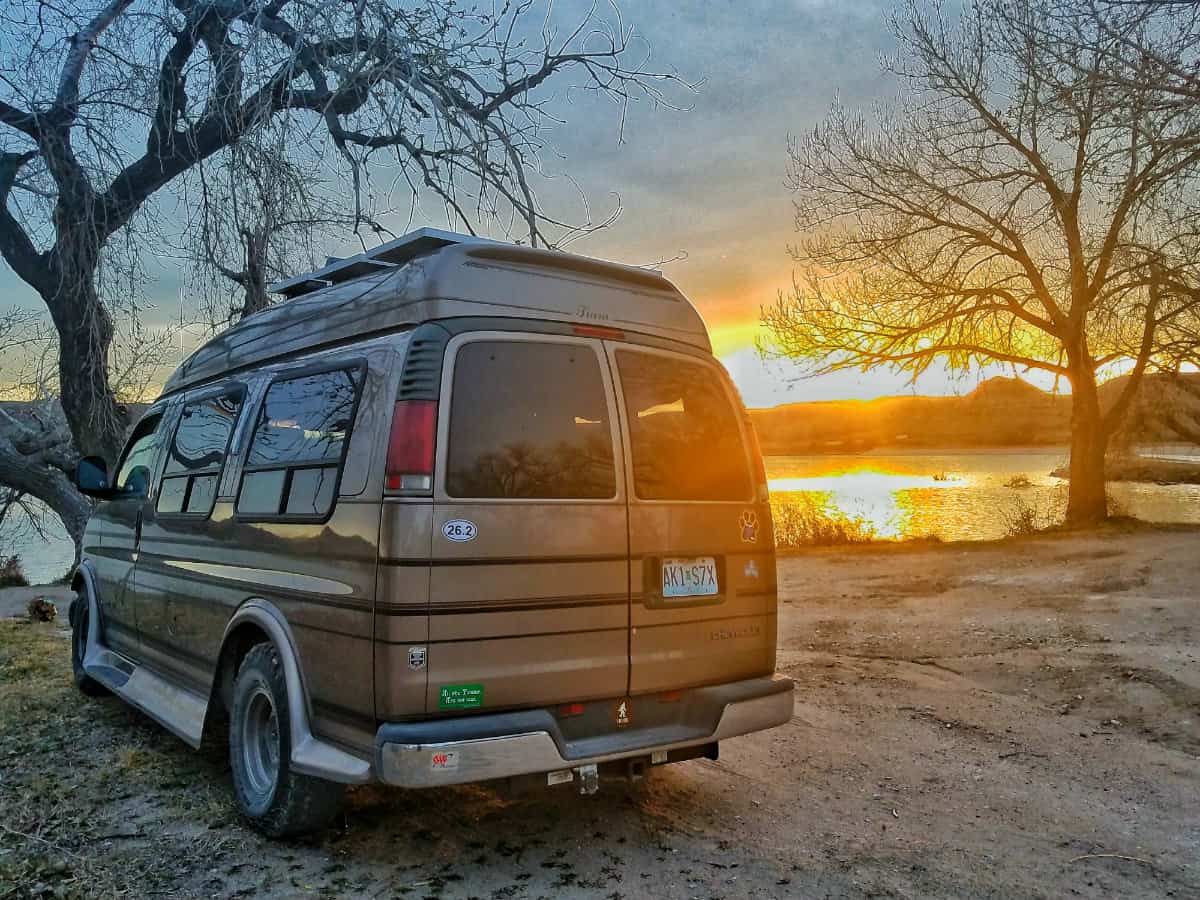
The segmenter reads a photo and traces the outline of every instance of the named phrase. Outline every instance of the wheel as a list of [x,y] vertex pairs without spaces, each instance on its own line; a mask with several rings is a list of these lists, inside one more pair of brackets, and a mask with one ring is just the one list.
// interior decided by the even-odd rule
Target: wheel
[[90,697],[97,697],[111,693],[105,687],[86,673],[83,666],[86,648],[90,618],[88,599],[85,593],[77,592],[73,603],[71,653],[73,680],[80,691]]
[[324,829],[340,810],[344,792],[343,785],[295,773],[290,768],[291,737],[286,687],[281,662],[273,644],[263,643],[255,646],[245,656],[235,680],[229,726],[230,757],[235,795],[241,811],[257,829],[272,837],[300,835]]

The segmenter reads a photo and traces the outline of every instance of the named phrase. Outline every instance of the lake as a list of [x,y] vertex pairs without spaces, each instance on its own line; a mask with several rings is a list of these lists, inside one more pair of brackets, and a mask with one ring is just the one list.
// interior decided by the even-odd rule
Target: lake
[[[1049,474],[1067,461],[1068,453],[1065,447],[1050,447],[955,450],[874,451],[842,455],[769,456],[765,461],[772,495],[804,492],[831,512],[868,522],[880,538],[903,538],[935,535],[944,540],[988,540],[1005,535],[1006,517],[1016,515],[1022,507],[1032,510],[1040,521],[1048,522],[1065,507],[1067,482]],[[1147,521],[1200,523],[1200,485],[1161,485],[1123,482],[1108,485],[1118,511]],[[1186,446],[1140,447],[1141,455],[1200,463],[1200,450]]]
[[[843,455],[770,456],[765,461],[771,492],[777,496],[803,491],[827,509],[869,522],[880,538],[899,538],[935,535],[944,540],[986,540],[1004,536],[1006,515],[1013,515],[1022,505],[1046,520],[1065,505],[1066,482],[1048,474],[1068,459],[1066,447],[962,450],[874,451]],[[1114,483],[1109,488],[1121,511],[1147,521],[1200,523],[1200,485],[1170,485]],[[62,576],[72,562],[72,545],[60,528],[54,528],[46,540],[29,535],[8,536],[0,555],[20,554],[27,576],[36,584]],[[1143,455],[1200,463],[1200,449],[1188,446],[1141,447]],[[1008,487],[1015,476],[1025,476],[1028,487]],[[46,522],[57,524],[51,515]]]

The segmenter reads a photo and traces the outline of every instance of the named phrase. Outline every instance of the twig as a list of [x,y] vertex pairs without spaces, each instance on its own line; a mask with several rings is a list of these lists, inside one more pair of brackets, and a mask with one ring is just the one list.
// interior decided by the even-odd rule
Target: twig
[[140,830],[133,832],[120,832],[101,835],[91,838],[92,843],[106,840],[139,838],[144,835]]
[[1125,860],[1145,864],[1153,867],[1155,865],[1152,861],[1136,857],[1111,853],[1100,853],[1096,854],[1085,854],[1077,856],[1069,860],[1070,864],[1082,860],[1107,858]]
[[13,829],[6,825],[0,822],[0,829],[14,836],[39,842],[54,849],[74,857],[82,859],[82,855],[36,835],[26,833]]
[[1041,758],[1047,758],[1046,754],[1045,754],[1023,749],[1019,749],[1005,753],[998,754],[998,759],[1005,759],[1024,754]]

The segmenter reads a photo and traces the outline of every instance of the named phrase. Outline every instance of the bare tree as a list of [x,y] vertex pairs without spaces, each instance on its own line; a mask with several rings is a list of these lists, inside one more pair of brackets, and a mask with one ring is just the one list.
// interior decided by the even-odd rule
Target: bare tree
[[[46,535],[46,510],[57,516],[73,541],[77,558],[91,503],[76,488],[72,477],[79,455],[58,398],[58,356],[56,336],[39,315],[31,311],[15,311],[0,319],[0,383],[4,384],[5,399],[0,399],[0,525],[7,537],[23,532]],[[109,381],[123,417],[130,406],[150,401],[154,386],[165,377],[167,364],[174,354],[175,328],[148,330],[140,323],[138,313],[126,311],[115,318]]]
[[[986,0],[972,4],[955,24],[937,7],[928,13],[909,1],[892,21],[900,49],[884,68],[901,82],[901,99],[869,120],[835,105],[823,125],[790,146],[790,174],[799,244],[793,251],[808,273],[765,317],[774,341],[770,351],[807,360],[813,372],[884,366],[918,375],[937,361],[961,372],[987,363],[1048,372],[1069,382],[1072,396],[1071,479],[1067,516],[1076,525],[1105,518],[1105,450],[1149,369],[1175,370],[1197,358],[1200,301],[1195,186],[1200,169],[1200,115],[1163,95],[1160,70],[1137,51],[1146,25],[1135,16],[1102,16],[1088,3]],[[1118,398],[1104,409],[1097,382],[1119,371],[1130,374]]]
[[285,150],[286,132],[264,128],[264,133],[251,135],[201,165],[183,181],[183,206],[192,216],[181,236],[181,256],[189,270],[193,289],[201,295],[201,312],[214,329],[265,308],[272,303],[268,288],[272,282],[320,266],[322,247],[342,244],[348,235],[358,234],[364,239],[394,236],[378,223],[376,214],[358,205],[347,206],[330,181],[319,160],[291,155]]
[[0,400],[0,525],[9,536],[31,530],[42,531],[42,508],[35,500],[39,500],[55,512],[78,545],[91,506],[76,489],[70,477],[78,457],[61,410],[42,377],[47,348],[52,346],[52,336],[34,312],[14,311],[0,319],[0,379],[4,380],[7,399]]
[[[326,0],[6,0],[0,11],[0,217],[0,257],[43,299],[57,334],[59,397],[76,452],[116,458],[128,424],[110,379],[114,292],[123,287],[136,294],[139,254],[160,250],[173,223],[167,201],[176,187],[210,161],[237,166],[239,145],[274,128],[288,160],[318,160],[346,185],[357,223],[380,167],[417,193],[436,196],[456,225],[470,229],[489,221],[523,232],[529,242],[554,244],[573,227],[540,206],[535,191],[547,126],[555,124],[549,87],[572,88],[613,101],[622,121],[630,100],[660,101],[660,86],[679,79],[646,70],[647,53],[614,9],[593,7],[564,32],[555,28],[549,5],[528,0],[474,8],[440,0],[330,2]],[[230,273],[253,286],[260,280],[253,251],[249,268],[229,264]]]

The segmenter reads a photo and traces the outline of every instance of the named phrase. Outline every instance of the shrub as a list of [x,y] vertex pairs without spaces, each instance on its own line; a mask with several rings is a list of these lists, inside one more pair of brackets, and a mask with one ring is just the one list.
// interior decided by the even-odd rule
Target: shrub
[[1032,487],[1033,483],[1027,475],[1023,474],[1018,474],[1013,476],[1005,483],[1005,487],[1015,489],[1023,489]]
[[1032,535],[1058,527],[1062,521],[1065,508],[1059,496],[1054,496],[1045,506],[1034,503],[1029,503],[1018,496],[1008,507],[1000,507],[998,511],[1007,537],[1018,537]]
[[874,526],[864,519],[850,517],[839,511],[832,510],[819,498],[804,494],[795,494],[771,498],[776,545],[780,549],[789,549],[810,546],[829,546],[864,543],[875,540],[877,536]]
[[13,555],[5,557],[0,557],[0,587],[8,587],[17,586],[22,587],[30,585],[23,571],[19,555]]
[[42,622],[49,622],[54,621],[57,615],[57,607],[53,602],[44,597],[35,597],[30,600],[27,606],[28,617],[33,621]]

